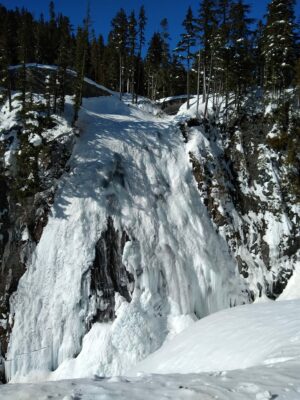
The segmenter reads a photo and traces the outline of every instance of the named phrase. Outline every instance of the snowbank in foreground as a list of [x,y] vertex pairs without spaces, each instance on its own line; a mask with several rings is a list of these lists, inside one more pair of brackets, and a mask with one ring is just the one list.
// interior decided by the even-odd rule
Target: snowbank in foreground
[[273,302],[242,306],[216,313],[200,320],[182,332],[157,351],[140,363],[133,369],[129,371],[129,375],[134,375],[140,371],[148,373],[166,374],[171,373],[194,373],[198,372],[241,369],[263,364],[272,364],[300,357],[300,300],[295,300],[273,303]]
[[[141,369],[153,372],[163,372],[163,375],[140,374],[135,377],[114,377],[106,380],[96,376],[90,379],[69,380],[34,384],[11,384],[0,386],[0,400],[37,400],[51,398],[67,400],[94,400],[127,399],[136,400],[173,399],[206,400],[218,398],[224,400],[284,400],[295,400],[300,398],[300,384],[299,380],[300,362],[300,300],[290,301],[263,303],[229,309],[205,318],[191,328],[186,330],[141,364],[136,370]],[[218,367],[216,372],[193,373],[204,365],[206,369]],[[241,368],[255,364],[261,364],[251,368],[222,371],[231,367]],[[164,375],[168,371],[180,373]]]

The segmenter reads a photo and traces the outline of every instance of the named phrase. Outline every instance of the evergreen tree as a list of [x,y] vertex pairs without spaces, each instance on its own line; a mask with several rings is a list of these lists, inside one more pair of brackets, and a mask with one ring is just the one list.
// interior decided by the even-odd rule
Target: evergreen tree
[[[59,20],[58,24],[60,36],[60,40],[58,49],[58,53],[57,66],[58,66],[56,79],[57,83],[55,98],[57,97],[57,107],[59,113],[63,113],[65,104],[65,93],[66,75],[66,71],[71,62],[71,57],[70,24],[68,17],[59,16]],[[55,100],[54,112],[56,112],[56,102]]]
[[[10,112],[12,108],[11,95],[11,82],[9,70],[10,60],[10,53],[8,45],[7,36],[4,32],[7,32],[7,21],[6,18],[3,22],[4,27],[4,31],[0,32],[0,89],[3,88],[5,92],[3,95],[4,98],[8,98],[9,107]],[[0,91],[0,98],[2,94]]]
[[76,40],[76,81],[75,90],[74,107],[73,126],[78,119],[78,115],[80,107],[82,103],[82,95],[84,79],[85,75],[86,61],[88,49],[89,35],[90,19],[90,15],[89,8],[88,6],[87,15],[84,21],[84,28],[78,28]]
[[247,89],[253,82],[252,78],[253,74],[253,61],[251,51],[251,32],[249,27],[253,20],[247,17],[250,7],[242,2],[244,0],[240,0],[236,3],[232,4],[230,15],[231,30],[230,34],[231,44],[231,50],[230,77],[229,76],[231,90],[235,93],[235,104],[238,111],[240,108],[242,97],[245,93]]
[[229,89],[228,85],[229,77],[229,72],[230,60],[231,60],[229,48],[230,44],[230,12],[232,4],[232,0],[218,0],[216,7],[216,17],[218,26],[216,32],[214,43],[214,54],[215,52],[214,71],[215,89],[221,94],[225,94],[226,104],[226,109],[228,104]]
[[263,47],[263,52],[265,59],[265,87],[274,93],[279,93],[291,84],[293,76],[293,69],[295,61],[295,52],[296,46],[295,39],[295,17],[294,10],[295,0],[272,0],[268,6],[267,20],[264,32]]
[[137,34],[137,22],[136,20],[134,11],[132,11],[129,17],[128,36],[128,47],[129,51],[130,67],[129,71],[130,83],[130,90],[132,94],[132,103],[134,103],[135,93],[135,72],[136,56]]
[[47,43],[48,41],[46,25],[45,23],[43,14],[41,14],[40,17],[39,21],[36,23],[35,28],[35,58],[36,62],[42,64],[46,62],[46,56],[45,51],[47,47]]
[[169,46],[170,37],[168,29],[168,22],[167,18],[165,18],[161,21],[160,25],[161,27],[162,49],[162,64],[161,79],[162,93],[162,97],[166,97],[167,93],[167,90],[170,85],[170,44]]
[[76,76],[75,92],[74,101],[74,108],[73,125],[77,122],[79,110],[82,102],[82,94],[84,78],[85,70],[85,65],[87,50],[87,33],[85,28],[79,27],[77,32],[76,41],[76,58],[75,62]]
[[185,18],[183,22],[183,25],[185,29],[185,33],[181,34],[181,39],[176,49],[176,52],[183,53],[182,57],[186,60],[187,70],[187,110],[190,106],[190,72],[191,60],[193,56],[192,51],[193,48],[196,44],[196,30],[195,19],[194,19],[191,7],[189,7]]
[[24,10],[22,10],[21,17],[21,22],[19,26],[18,35],[18,55],[20,62],[22,65],[19,75],[19,79],[21,90],[21,97],[23,115],[26,111],[26,93],[28,88],[27,81],[27,73],[26,64],[34,60],[34,44],[35,42],[34,37],[33,20],[32,15]]
[[201,57],[202,61],[203,77],[203,100],[206,104],[205,109],[205,114],[206,116],[207,105],[211,84],[213,64],[214,59],[213,48],[212,46],[217,29],[217,21],[216,0],[202,0],[199,11],[199,16],[197,20],[197,29],[200,41],[201,49]]
[[140,94],[142,88],[141,81],[142,59],[142,50],[145,43],[145,29],[147,20],[144,7],[145,6],[141,6],[139,13],[138,21],[137,34],[138,42],[137,46],[138,50],[137,59],[137,83],[136,98],[136,103],[138,94]]
[[128,34],[128,24],[127,17],[125,11],[121,8],[120,10],[112,21],[112,30],[110,34],[110,43],[114,46],[118,53],[119,59],[119,87],[120,99],[122,99],[123,87],[123,81],[125,66],[125,60],[127,52]]
[[259,19],[257,26],[257,27],[254,33],[254,50],[253,54],[254,60],[254,66],[255,70],[254,73],[255,79],[257,86],[262,87],[264,86],[264,74],[265,62],[263,54],[263,37],[264,27],[263,22]]
[[163,43],[160,33],[157,32],[152,35],[150,42],[146,58],[147,87],[147,93],[149,98],[150,96],[152,100],[156,100],[158,92],[158,87],[160,70],[162,65]]

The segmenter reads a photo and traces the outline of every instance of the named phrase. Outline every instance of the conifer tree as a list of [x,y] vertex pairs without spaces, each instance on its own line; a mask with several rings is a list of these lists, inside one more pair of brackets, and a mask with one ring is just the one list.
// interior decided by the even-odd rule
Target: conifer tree
[[[10,53],[7,40],[7,36],[6,36],[5,32],[7,32],[7,24],[5,19],[4,21],[4,25],[5,27],[3,32],[0,32],[0,87],[4,88],[5,93],[3,97],[8,99],[9,107],[10,112],[12,108],[11,93],[11,82],[9,70],[10,60]],[[1,92],[0,95],[1,97]]]
[[90,20],[90,16],[89,7],[88,8],[86,17],[84,21],[84,28],[79,27],[77,32],[76,43],[76,81],[75,88],[74,107],[73,126],[78,119],[78,115],[80,107],[82,103],[82,95],[84,79],[85,75],[86,61],[88,49],[89,35]]
[[194,19],[191,7],[189,7],[185,18],[182,25],[185,29],[185,33],[181,34],[181,39],[176,48],[176,52],[183,53],[182,57],[186,60],[187,70],[187,110],[190,106],[190,72],[191,60],[193,56],[192,50],[196,43],[196,30],[195,19]]
[[291,84],[293,76],[293,69],[295,61],[295,51],[296,47],[295,38],[295,17],[294,10],[295,0],[272,0],[268,6],[267,20],[263,36],[263,52],[265,60],[265,87],[270,90],[275,94],[281,92]]
[[199,11],[199,16],[197,20],[197,29],[200,41],[202,51],[201,52],[201,56],[203,68],[203,97],[202,101],[206,103],[205,110],[205,114],[206,116],[207,104],[211,85],[213,62],[214,60],[213,49],[212,45],[214,41],[214,36],[216,33],[217,27],[217,23],[216,0],[202,0]]
[[162,97],[166,97],[167,91],[167,87],[171,85],[169,85],[170,77],[170,44],[169,46],[170,37],[168,29],[168,22],[167,18],[163,18],[163,19],[160,24],[161,28],[162,48],[162,64],[161,79],[162,93]]
[[136,97],[136,101],[137,103],[137,98],[141,91],[141,81],[142,59],[142,50],[145,43],[145,29],[147,20],[144,6],[141,6],[139,13],[138,21],[137,34],[138,43],[137,46],[138,50],[137,57],[137,84]]
[[163,46],[163,42],[160,33],[155,32],[151,38],[146,58],[147,87],[148,98],[150,96],[152,100],[156,100],[157,94],[158,94],[158,90],[159,76],[162,63]]
[[241,101],[243,94],[245,94],[247,88],[253,83],[252,79],[253,73],[253,61],[251,51],[251,39],[250,37],[251,33],[249,26],[254,21],[246,16],[250,10],[249,5],[244,4],[243,0],[239,0],[237,3],[233,3],[230,12],[230,19],[231,29],[230,33],[231,45],[230,81],[231,88],[235,94],[235,102],[237,110],[240,110]]
[[119,59],[119,89],[120,99],[122,99],[123,89],[123,81],[125,66],[125,59],[127,51],[128,35],[128,24],[127,17],[125,11],[121,8],[117,14],[112,21],[112,30],[110,35],[111,39],[111,43],[116,49],[118,53]]
[[132,103],[134,103],[135,93],[135,72],[136,56],[137,34],[137,22],[136,20],[134,11],[132,11],[129,17],[129,22],[128,20],[129,25],[128,28],[128,46],[129,52],[130,66],[129,73],[130,71],[129,77],[130,75],[130,89],[132,96]]
[[226,110],[227,109],[228,103],[229,90],[228,86],[229,76],[230,54],[229,48],[230,36],[230,11],[232,3],[232,0],[218,0],[216,7],[216,18],[218,27],[217,28],[214,43],[215,60],[214,65],[214,73],[215,87],[217,91],[221,94],[225,95]]
[[77,122],[79,110],[82,102],[82,94],[84,78],[85,70],[86,55],[87,51],[86,34],[86,29],[79,27],[77,32],[76,41],[76,58],[75,62],[76,76],[75,90],[74,103],[74,108],[73,125]]
[[[71,60],[70,47],[71,47],[70,36],[70,23],[67,17],[60,16],[58,24],[59,28],[60,35],[60,40],[58,50],[58,54],[57,65],[58,65],[56,81],[57,81],[56,95],[57,97],[57,109],[60,114],[64,112],[65,100],[65,95],[66,73],[67,68],[70,64]],[[56,112],[56,102],[55,100],[54,112]]]

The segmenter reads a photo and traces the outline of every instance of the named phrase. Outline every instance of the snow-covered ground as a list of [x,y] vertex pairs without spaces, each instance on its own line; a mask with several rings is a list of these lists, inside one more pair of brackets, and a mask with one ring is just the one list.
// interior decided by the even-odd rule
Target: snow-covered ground
[[172,340],[166,343],[157,351],[148,357],[128,373],[130,374],[141,371],[148,373],[191,373],[227,370],[243,369],[259,365],[268,365],[289,360],[300,359],[300,300],[293,301],[271,302],[240,306],[233,309],[218,312],[200,320],[179,334]]
[[[127,376],[104,379],[97,376],[86,379],[70,380],[32,384],[11,384],[0,386],[0,400],[30,400],[51,398],[69,400],[131,399],[135,400],[170,399],[178,399],[267,400],[277,399],[294,400],[300,399],[300,300],[298,300],[254,304],[229,309],[204,318],[180,334],[135,368],[128,371]],[[139,370],[145,373],[135,374]]]

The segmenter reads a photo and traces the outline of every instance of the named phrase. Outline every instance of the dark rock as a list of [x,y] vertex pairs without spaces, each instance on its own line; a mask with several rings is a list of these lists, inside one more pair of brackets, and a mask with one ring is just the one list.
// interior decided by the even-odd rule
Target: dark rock
[[96,299],[96,311],[92,323],[96,321],[100,322],[113,320],[115,317],[115,293],[117,292],[129,302],[131,301],[132,284],[134,280],[133,275],[127,271],[122,262],[122,254],[126,242],[130,240],[126,232],[119,233],[114,227],[113,219],[108,216],[107,223],[107,229],[102,234],[96,245],[95,254],[95,259],[91,271],[91,293]]

